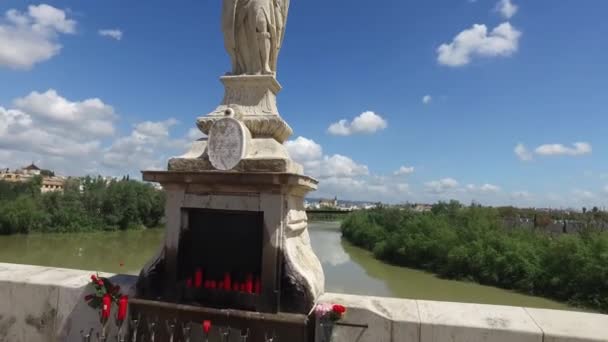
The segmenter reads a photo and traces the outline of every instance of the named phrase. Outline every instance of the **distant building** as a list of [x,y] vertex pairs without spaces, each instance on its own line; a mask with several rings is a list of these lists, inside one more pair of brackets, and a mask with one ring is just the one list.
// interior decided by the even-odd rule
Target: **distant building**
[[63,192],[65,183],[65,179],[64,179],[60,177],[45,177],[42,181],[41,191],[42,193],[55,192]]
[[333,199],[320,199],[319,202],[319,207],[326,207],[337,208],[338,206],[338,201],[337,196]]
[[64,192],[65,177],[48,176],[53,174],[53,172],[47,170],[43,175],[43,170],[41,169],[33,163],[25,167],[12,171],[8,169],[2,169],[0,173],[0,181],[13,182],[19,182],[24,183],[30,181],[33,177],[38,176],[42,177],[41,193],[54,192]]
[[40,175],[42,170],[39,168],[33,163],[19,170],[24,174],[33,176],[36,175]]
[[417,212],[430,212],[432,209],[432,205],[430,204],[416,204],[415,206],[414,204],[413,210]]

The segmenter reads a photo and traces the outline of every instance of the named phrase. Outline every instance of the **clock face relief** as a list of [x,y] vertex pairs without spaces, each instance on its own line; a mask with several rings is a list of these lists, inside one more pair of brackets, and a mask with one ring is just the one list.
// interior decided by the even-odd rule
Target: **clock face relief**
[[209,159],[214,168],[224,171],[230,170],[237,166],[241,160],[245,157],[246,147],[246,141],[245,128],[243,124],[234,118],[223,118],[216,121],[211,128],[209,132],[209,140],[208,151]]

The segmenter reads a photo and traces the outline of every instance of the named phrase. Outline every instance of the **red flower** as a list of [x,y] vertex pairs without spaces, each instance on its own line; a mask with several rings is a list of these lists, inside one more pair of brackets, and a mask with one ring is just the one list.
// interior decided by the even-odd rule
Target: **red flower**
[[97,281],[97,285],[100,286],[104,286],[104,283],[102,279],[98,279]]
[[92,295],[86,295],[84,298],[85,301],[89,301],[93,299],[95,297]]
[[96,275],[92,274],[94,275],[91,275],[91,281],[93,282],[97,282],[98,279],[97,279]]
[[332,307],[332,311],[336,313],[337,314],[341,315],[345,313],[346,312],[346,308],[342,305],[338,304],[334,304]]
[[111,296],[108,294],[107,294],[103,296],[102,303],[103,303],[102,308],[101,315],[103,319],[107,319],[110,317],[111,307]]
[[121,298],[119,300],[119,306],[118,311],[117,320],[122,321],[124,321],[126,317],[128,304],[128,297],[126,296],[121,296]]
[[204,320],[203,323],[203,329],[206,335],[207,334],[208,334],[211,328],[211,321],[209,320]]

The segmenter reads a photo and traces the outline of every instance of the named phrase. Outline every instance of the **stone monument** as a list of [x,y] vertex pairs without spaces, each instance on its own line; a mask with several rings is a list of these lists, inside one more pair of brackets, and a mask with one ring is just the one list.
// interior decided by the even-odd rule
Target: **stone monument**
[[[260,219],[260,267],[248,266],[260,273],[261,289],[258,297],[245,299],[250,300],[246,309],[261,312],[284,312],[308,315],[324,289],[324,277],[320,262],[311,248],[303,196],[316,189],[317,181],[304,175],[302,167],[291,159],[283,143],[292,135],[292,130],[279,114],[276,98],[281,88],[276,79],[277,59],[283,40],[290,0],[224,0],[222,25],[226,48],[231,60],[232,70],[220,79],[225,88],[225,95],[220,105],[210,113],[197,119],[197,126],[207,137],[197,140],[186,154],[168,160],[168,171],[143,171],[144,180],[161,183],[167,193],[166,213],[167,221],[167,234],[160,252],[142,271],[137,290],[141,298],[180,302],[188,276],[193,273],[193,258],[201,262],[208,269],[214,269],[214,260],[204,260],[197,248],[189,247],[195,239],[216,239],[211,246],[203,241],[198,245],[211,250],[221,245],[221,251],[228,251],[237,244],[241,250],[235,251],[237,259],[231,261],[230,253],[218,252],[218,261],[228,269],[238,268],[243,262],[237,256],[257,255],[254,247],[243,247],[243,239],[251,239],[254,246],[257,238],[251,233]],[[213,295],[198,303],[203,306],[210,304],[223,308],[232,305],[220,303]],[[224,294],[227,303],[244,304]],[[229,237],[222,235],[223,227],[232,229]]]

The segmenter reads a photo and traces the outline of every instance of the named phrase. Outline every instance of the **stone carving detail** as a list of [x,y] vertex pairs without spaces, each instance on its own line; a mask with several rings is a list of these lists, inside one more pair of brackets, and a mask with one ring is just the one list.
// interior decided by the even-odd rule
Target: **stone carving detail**
[[283,40],[290,0],[223,0],[222,29],[224,33],[225,47],[231,59],[233,75],[252,74],[275,74],[277,69],[277,59]]
[[215,121],[209,132],[209,151],[208,149],[209,160],[216,169],[224,171],[230,170],[237,166],[242,159],[245,158],[248,138],[248,131],[246,127],[236,119],[230,117],[226,117]]

